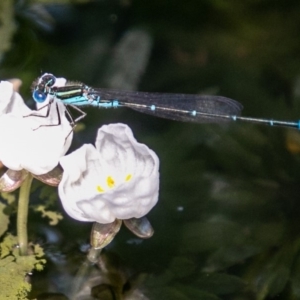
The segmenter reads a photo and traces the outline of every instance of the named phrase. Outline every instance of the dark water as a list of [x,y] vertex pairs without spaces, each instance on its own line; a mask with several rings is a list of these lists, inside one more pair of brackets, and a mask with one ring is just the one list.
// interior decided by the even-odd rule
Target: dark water
[[[135,237],[124,228],[104,252],[102,258],[107,270],[94,268],[87,282],[93,289],[86,288],[85,297],[77,299],[203,299],[207,300],[224,299],[244,300],[253,299],[300,299],[300,214],[299,196],[300,136],[296,130],[239,123],[216,125],[196,125],[160,119],[124,109],[105,111],[87,108],[88,117],[83,121],[85,128],[74,135],[73,150],[84,143],[93,143],[97,129],[103,124],[121,122],[128,124],[139,141],[145,143],[157,153],[161,162],[160,200],[148,216],[156,232],[151,239],[143,241]],[[103,1],[62,5],[50,3],[38,8],[19,2],[15,9],[14,21],[16,31],[11,45],[3,57],[0,72],[1,78],[19,77],[23,80],[22,94],[30,101],[29,83],[43,72],[50,72],[63,77],[82,81],[92,86],[142,90],[143,91],[216,94],[235,99],[244,105],[243,115],[258,117],[293,120],[299,118],[300,74],[300,3],[296,1],[205,1],[201,0],[177,1]],[[29,219],[29,232],[31,239],[44,247],[48,262],[45,271],[33,274],[33,298],[42,293],[69,293],[73,277],[86,254],[91,224],[73,221],[66,214],[58,226],[52,227],[37,214],[32,212]],[[33,204],[41,201],[38,188],[32,196]],[[58,199],[55,209],[63,211]],[[51,299],[44,295],[37,299]],[[55,188],[48,193],[57,193]],[[64,299],[53,295],[53,299]]]

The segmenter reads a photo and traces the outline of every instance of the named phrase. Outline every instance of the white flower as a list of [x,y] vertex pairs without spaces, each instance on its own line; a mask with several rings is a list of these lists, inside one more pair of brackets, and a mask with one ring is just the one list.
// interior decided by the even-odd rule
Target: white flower
[[[25,169],[35,175],[39,175],[47,173],[57,166],[60,157],[65,154],[69,147],[72,139],[72,129],[68,121],[65,116],[65,106],[61,103],[57,103],[59,113],[57,112],[56,101],[51,105],[48,117],[39,117],[34,115],[46,116],[47,107],[37,111],[31,110],[25,105],[21,97],[18,93],[12,91],[12,87],[6,82],[1,82],[0,87],[0,148],[0,161],[8,168],[14,170],[20,170]],[[58,79],[55,86],[61,86],[65,84],[65,80],[59,81]],[[44,107],[49,101],[50,95],[43,104]],[[61,120],[61,124],[57,126],[59,116]]]
[[88,221],[102,223],[104,224],[113,222],[116,218],[121,219],[139,218],[148,213],[157,202],[158,198],[159,184],[159,160],[156,154],[145,145],[137,142],[128,126],[123,124],[109,124],[101,127],[98,131],[96,142],[96,149],[92,144],[87,144],[70,154],[61,158],[60,163],[64,171],[62,179],[59,185],[59,195],[65,210],[72,218],[82,221]]
[[30,113],[31,111],[25,104],[20,94],[13,90],[13,84],[7,81],[1,81],[0,84],[0,116],[4,114],[10,113],[13,112],[20,115],[24,114],[25,115]]

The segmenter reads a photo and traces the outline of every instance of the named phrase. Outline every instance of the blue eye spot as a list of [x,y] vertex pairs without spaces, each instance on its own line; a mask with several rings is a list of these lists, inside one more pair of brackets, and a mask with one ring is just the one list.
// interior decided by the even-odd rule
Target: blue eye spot
[[33,95],[32,95],[34,100],[38,103],[42,103],[46,100],[47,96],[47,94],[39,90],[35,90],[33,93]]

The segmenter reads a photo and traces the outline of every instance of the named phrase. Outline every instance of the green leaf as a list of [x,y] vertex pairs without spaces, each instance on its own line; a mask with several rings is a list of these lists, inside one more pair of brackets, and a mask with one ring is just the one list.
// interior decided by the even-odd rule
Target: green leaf
[[43,218],[48,217],[50,219],[49,224],[53,226],[58,224],[59,221],[63,219],[63,218],[62,214],[58,212],[52,211],[46,209],[46,206],[42,205],[39,205],[35,207],[35,211],[37,212],[41,212]]
[[287,284],[290,279],[291,272],[294,262],[295,258],[295,254],[298,253],[300,246],[299,241],[295,241],[294,243],[287,243],[282,246],[277,252],[273,253],[266,252],[258,257],[251,265],[249,269],[248,273],[246,277],[249,282],[253,287],[257,294],[257,299],[262,300],[269,296],[274,297],[283,291]]
[[10,193],[2,192],[0,194],[1,194],[1,198],[2,198],[7,201],[8,204],[12,204],[16,201],[16,197],[14,193]]
[[211,274],[201,275],[199,279],[197,279],[196,283],[197,287],[198,287],[203,290],[218,295],[225,295],[234,293],[239,292],[246,287],[246,283],[241,279],[239,277],[226,274],[217,273],[213,273]]
[[214,272],[219,271],[243,262],[248,258],[260,252],[260,248],[253,245],[236,246],[234,245],[231,247],[221,247],[210,255],[209,256],[204,267],[203,267],[202,271],[207,272]]
[[182,234],[181,232],[182,240],[181,245],[182,243],[183,247],[182,251],[188,251],[194,253],[194,252],[198,253],[199,252],[210,251],[226,245],[229,245],[240,237],[243,238],[241,228],[238,224],[224,218],[216,216],[213,220],[209,220],[206,222],[192,222],[187,224],[182,227]]
[[15,246],[17,243],[17,238],[11,235],[7,235],[4,239],[0,246],[1,251],[0,270],[0,299],[27,299],[27,293],[31,290],[31,286],[26,279],[26,274],[30,273],[34,269],[38,270],[42,270],[47,260],[41,258],[43,255],[43,251],[41,247],[37,245],[33,245],[33,249],[32,253],[26,256],[19,256],[19,249]]
[[0,202],[0,236],[1,236],[7,231],[9,223],[9,217],[8,215],[4,213],[4,210],[7,206],[3,203]]
[[291,279],[291,292],[294,297],[296,297],[296,299],[300,299],[300,256],[298,252],[298,255],[295,261],[293,268]]
[[149,292],[150,296],[150,299],[154,299],[175,300],[193,300],[197,299],[202,300],[220,300],[220,298],[215,295],[194,287],[189,286],[180,284],[176,284],[176,286],[159,288]]
[[201,290],[201,287],[198,288],[192,287],[185,285],[177,285],[176,287],[187,296],[189,297],[189,299],[209,300],[221,300],[220,298],[216,296],[214,292],[212,293],[208,292],[204,290]]
[[2,57],[2,53],[10,49],[11,45],[11,41],[16,28],[16,26],[14,22],[14,11],[13,6],[14,4],[12,0],[2,0],[0,3],[0,24],[1,22],[0,33],[1,42],[0,49],[0,60]]
[[189,258],[180,256],[181,257],[175,257],[172,261],[169,270],[174,273],[175,277],[180,278],[182,278],[190,275],[195,271],[196,267],[196,266],[195,262],[190,259]]
[[155,299],[174,300],[190,300],[191,298],[187,296],[182,292],[176,288],[174,287],[166,287],[162,288],[158,288],[158,289],[153,288],[153,290],[149,292],[150,296],[150,299]]

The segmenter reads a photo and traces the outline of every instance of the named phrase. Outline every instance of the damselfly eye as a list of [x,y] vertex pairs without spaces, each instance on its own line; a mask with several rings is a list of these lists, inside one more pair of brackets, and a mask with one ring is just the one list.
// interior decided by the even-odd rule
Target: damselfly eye
[[50,74],[47,74],[41,77],[41,82],[45,84],[46,87],[50,87],[54,85],[56,81],[56,77],[54,75]]
[[47,94],[42,91],[38,90],[36,90],[32,93],[34,94],[32,95],[34,100],[38,103],[42,103],[46,100],[47,96]]

